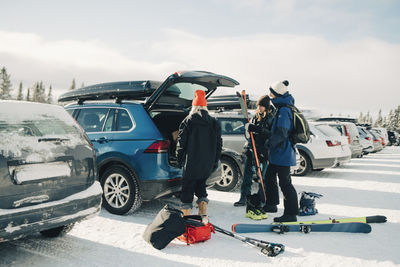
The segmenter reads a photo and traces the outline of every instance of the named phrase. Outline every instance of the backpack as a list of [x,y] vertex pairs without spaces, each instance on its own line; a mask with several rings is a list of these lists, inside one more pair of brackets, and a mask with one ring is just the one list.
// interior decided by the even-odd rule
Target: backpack
[[155,248],[160,250],[166,247],[172,240],[186,232],[185,224],[185,220],[183,218],[181,211],[170,207],[167,204],[157,215],[152,223],[147,226],[143,234],[144,240],[150,244]]
[[284,105],[287,107],[291,109],[293,113],[293,129],[289,134],[289,139],[293,145],[297,144],[298,143],[306,143],[309,141],[310,137],[310,132],[309,125],[307,121],[302,113],[297,107],[289,105]]
[[190,215],[188,216],[184,216],[183,218],[185,221],[185,225],[186,229],[185,233],[178,237],[178,240],[182,241],[189,245],[190,244],[207,241],[211,238],[211,232],[215,233],[214,227],[213,227],[211,223],[205,223],[202,221],[202,217],[199,215]]

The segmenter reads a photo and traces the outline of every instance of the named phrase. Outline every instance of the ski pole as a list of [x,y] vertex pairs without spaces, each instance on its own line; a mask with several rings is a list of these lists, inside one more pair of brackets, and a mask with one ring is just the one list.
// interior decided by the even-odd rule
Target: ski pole
[[[264,196],[265,202],[266,200],[266,195],[264,186],[263,182],[263,178],[261,172],[260,164],[258,158],[256,149],[254,139],[253,132],[250,132],[251,139],[254,153],[254,155],[256,162],[258,174],[260,179]],[[248,110],[247,107],[245,90],[242,91],[242,96],[244,100],[244,103],[246,111]],[[247,111],[246,113],[247,119],[250,124],[250,119]]]
[[282,244],[277,243],[273,243],[244,236],[228,231],[217,226],[213,224],[215,231],[219,232],[239,240],[256,248],[260,248],[262,253],[268,256],[273,257],[278,255],[284,252],[286,247]]

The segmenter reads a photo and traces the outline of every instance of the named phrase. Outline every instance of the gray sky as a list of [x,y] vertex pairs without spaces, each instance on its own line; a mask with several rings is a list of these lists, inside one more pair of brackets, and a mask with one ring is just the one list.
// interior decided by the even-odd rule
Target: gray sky
[[290,81],[290,91],[295,98],[297,106],[321,109],[323,113],[358,115],[360,111],[376,114],[380,108],[385,114],[400,104],[400,93],[398,79],[400,72],[400,1],[394,0],[297,0],[234,0],[104,1],[88,1],[2,0],[0,7],[0,67],[5,66],[10,74],[15,88],[23,81],[24,88],[32,86],[35,81],[42,80],[47,87],[51,84],[57,95],[66,90],[74,77],[78,85],[121,80],[154,79],[161,80],[178,70],[206,70],[230,76],[242,83],[236,90],[244,89],[252,95],[265,94],[270,83],[285,79]]

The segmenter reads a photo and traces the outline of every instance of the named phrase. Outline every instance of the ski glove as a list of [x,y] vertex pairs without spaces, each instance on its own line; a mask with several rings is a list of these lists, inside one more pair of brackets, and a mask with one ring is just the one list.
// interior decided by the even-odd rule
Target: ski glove
[[251,132],[253,132],[260,133],[261,131],[260,127],[252,123],[249,123],[248,127],[248,131]]

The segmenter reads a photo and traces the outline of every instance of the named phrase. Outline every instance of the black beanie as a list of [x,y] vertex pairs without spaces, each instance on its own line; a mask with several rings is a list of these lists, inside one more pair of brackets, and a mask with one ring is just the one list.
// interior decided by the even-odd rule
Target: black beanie
[[263,95],[265,96],[261,96],[257,102],[257,106],[258,105],[265,107],[267,109],[269,108],[270,104],[270,97],[267,95]]

